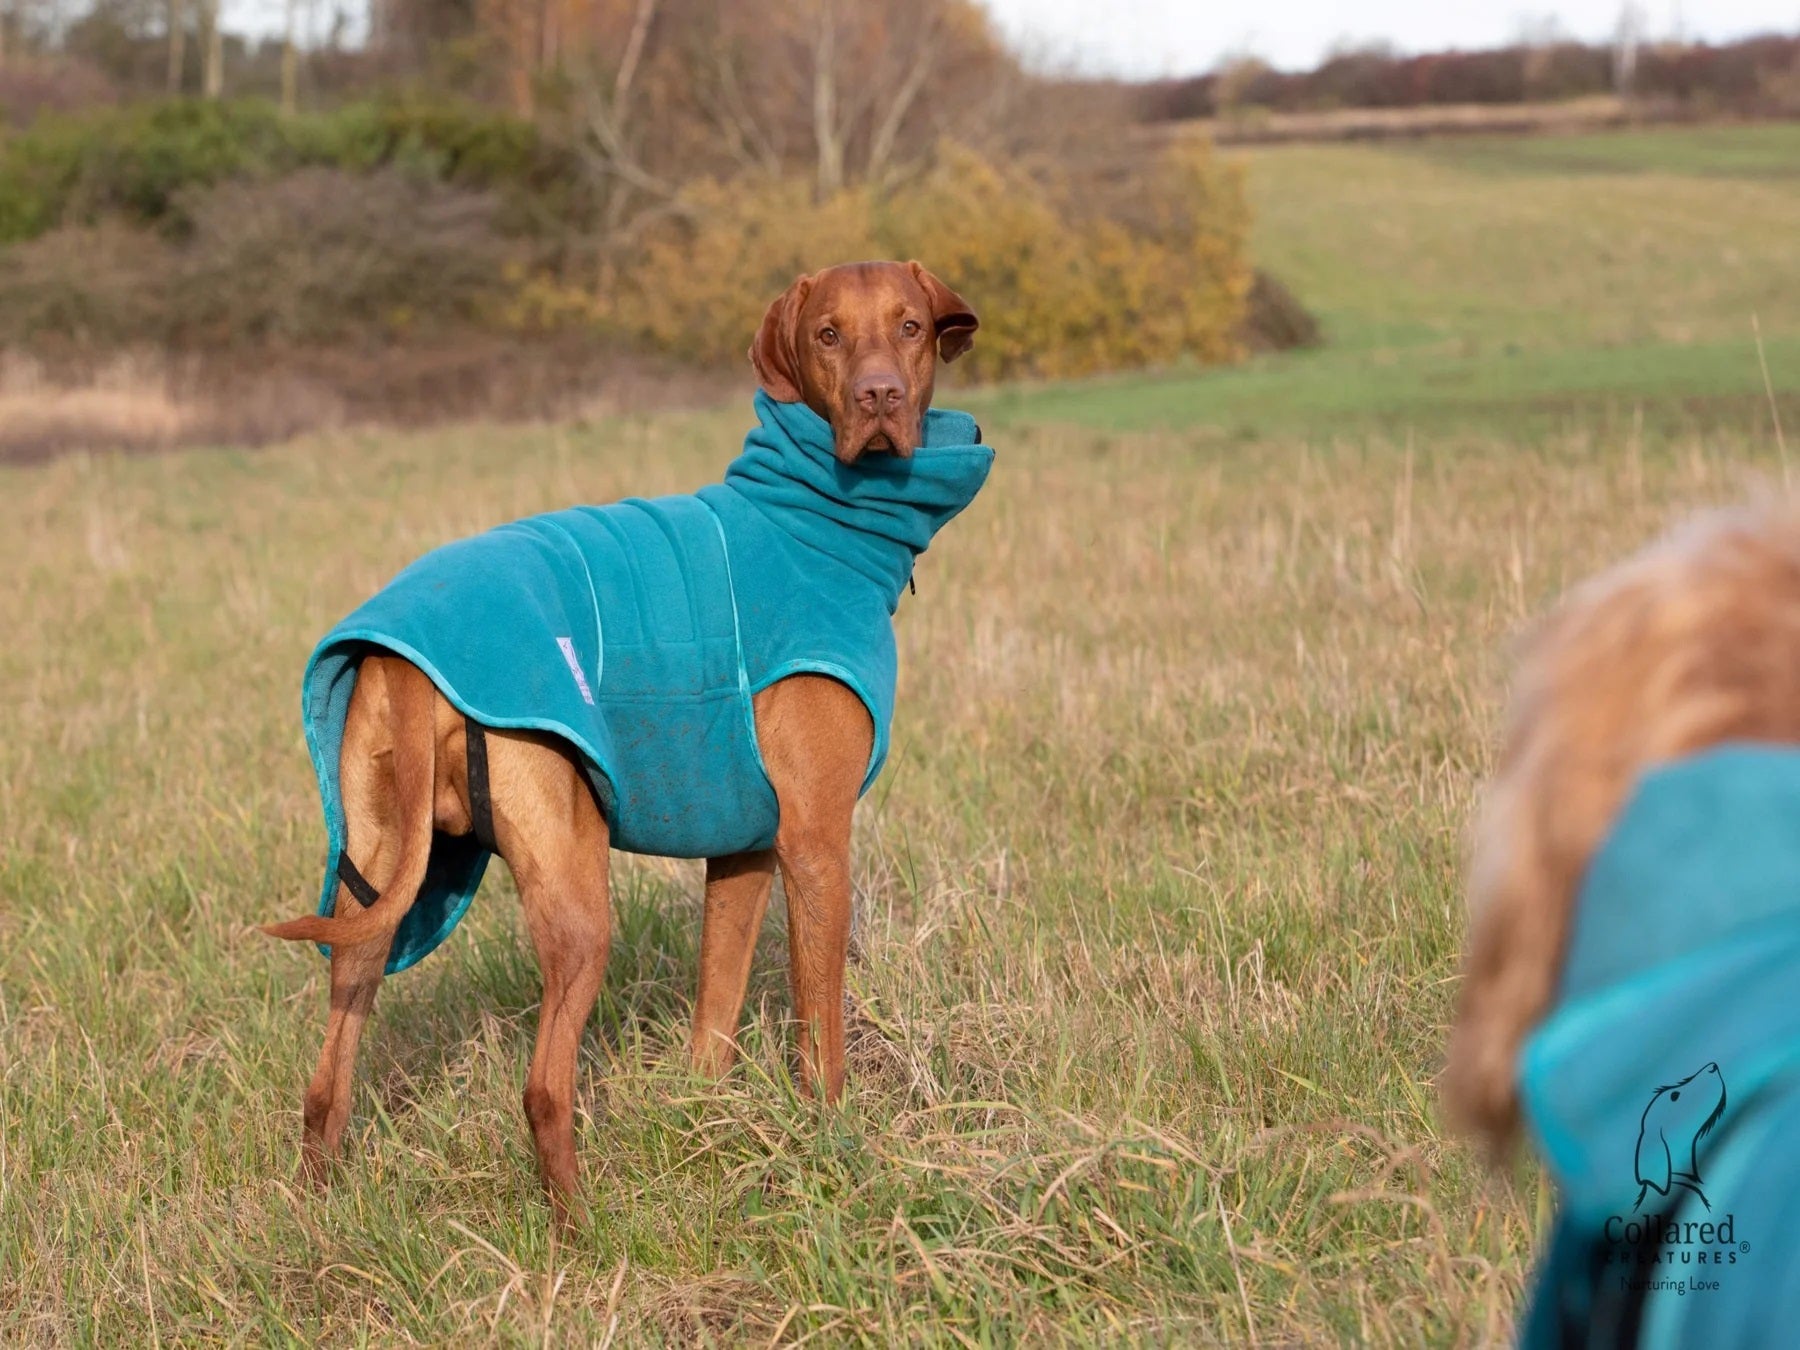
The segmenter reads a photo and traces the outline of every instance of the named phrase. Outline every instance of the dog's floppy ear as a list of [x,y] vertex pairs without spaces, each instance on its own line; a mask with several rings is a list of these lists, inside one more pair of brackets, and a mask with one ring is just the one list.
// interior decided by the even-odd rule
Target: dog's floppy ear
[[813,284],[813,276],[803,275],[795,280],[769,307],[749,351],[749,356],[763,390],[777,402],[798,402],[803,400],[797,344],[797,327],[802,308]]
[[1641,1126],[1636,1150],[1635,1173],[1637,1182],[1664,1195],[1668,1194],[1672,1180],[1672,1159],[1660,1125],[1652,1126],[1649,1117],[1657,1102],[1653,1099],[1651,1106],[1647,1108]]
[[954,361],[972,346],[974,334],[979,327],[979,320],[969,303],[916,260],[907,264],[914,277],[925,292],[931,308],[940,358],[946,362]]

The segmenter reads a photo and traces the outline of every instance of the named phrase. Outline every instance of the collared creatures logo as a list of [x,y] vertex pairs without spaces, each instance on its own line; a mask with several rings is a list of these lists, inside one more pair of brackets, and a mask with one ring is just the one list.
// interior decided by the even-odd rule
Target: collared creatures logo
[[1635,1157],[1635,1178],[1641,1187],[1633,1210],[1641,1208],[1651,1190],[1666,1198],[1677,1187],[1695,1194],[1709,1212],[1711,1207],[1705,1195],[1697,1157],[1698,1146],[1719,1120],[1726,1106],[1726,1086],[1716,1063],[1710,1062],[1679,1082],[1657,1088],[1643,1112]]

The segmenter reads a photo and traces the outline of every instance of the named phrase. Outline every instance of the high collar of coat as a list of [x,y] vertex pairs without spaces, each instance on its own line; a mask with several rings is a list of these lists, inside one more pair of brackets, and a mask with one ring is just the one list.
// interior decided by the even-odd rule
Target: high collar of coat
[[754,401],[759,425],[747,435],[743,452],[728,468],[724,484],[749,500],[791,537],[855,571],[876,588],[892,614],[916,562],[937,531],[968,506],[987,479],[995,455],[978,441],[980,432],[972,417],[959,411],[932,409],[927,412],[921,445],[910,458],[875,451],[847,465],[836,459],[831,425],[803,403],[782,403],[759,390]]
[[1736,1122],[1749,1117],[1761,1098],[1800,1087],[1800,821],[1800,750],[1766,745],[1728,745],[1654,769],[1642,777],[1584,877],[1555,1005],[1521,1052],[1520,1087],[1527,1121],[1563,1193],[1567,1216],[1580,1228],[1599,1228],[1610,1214],[1631,1213],[1639,1191],[1635,1161],[1653,1097],[1712,1065],[1722,1077],[1727,1104],[1694,1152],[1703,1166],[1730,1155]]

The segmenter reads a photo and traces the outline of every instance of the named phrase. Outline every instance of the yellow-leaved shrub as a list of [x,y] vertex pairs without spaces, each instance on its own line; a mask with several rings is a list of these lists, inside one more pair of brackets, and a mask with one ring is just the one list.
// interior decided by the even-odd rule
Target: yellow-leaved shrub
[[706,364],[743,359],[769,303],[799,275],[831,262],[870,258],[878,253],[867,194],[849,191],[818,204],[802,182],[765,180],[728,183],[702,181],[683,192],[683,215],[602,271],[594,315],[605,326],[632,341]]
[[918,256],[973,302],[983,317],[982,332],[968,359],[978,377],[1033,375],[1056,378],[1167,363],[1183,356],[1216,363],[1236,356],[1232,332],[1242,315],[1252,276],[1247,247],[1248,217],[1238,176],[1200,146],[1182,146],[1145,161],[1134,178],[1100,191],[1085,183],[1009,173],[958,147],[945,147],[919,190],[895,197],[883,211],[882,239],[898,256]]
[[923,177],[879,200],[868,189],[852,189],[820,203],[800,180],[701,182],[684,192],[678,214],[604,267],[592,292],[536,288],[525,303],[539,315],[575,309],[622,338],[707,365],[741,360],[767,306],[796,276],[834,263],[879,257],[920,260],[971,301],[982,317],[982,331],[963,368],[978,378],[1022,376],[1063,377],[1191,359],[1217,363],[1238,355],[1233,336],[1253,279],[1247,251],[1247,214],[1237,172],[1216,162],[1205,146],[1184,145],[1149,159],[1100,192],[1078,182],[997,167],[967,148],[946,144]]

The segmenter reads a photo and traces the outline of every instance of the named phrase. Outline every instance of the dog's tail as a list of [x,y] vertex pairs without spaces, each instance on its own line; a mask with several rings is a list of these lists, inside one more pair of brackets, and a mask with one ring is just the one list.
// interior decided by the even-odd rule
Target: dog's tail
[[335,918],[316,915],[264,926],[262,931],[276,938],[348,946],[380,939],[390,941],[415,901],[426,875],[433,834],[435,781],[435,689],[427,676],[403,659],[371,657],[382,662],[386,679],[393,753],[391,757],[399,835],[398,863],[390,881],[366,909],[346,904],[347,884],[340,881]]

